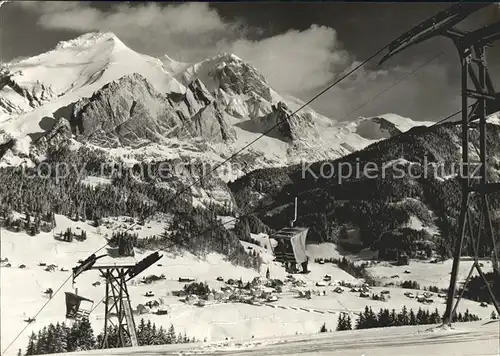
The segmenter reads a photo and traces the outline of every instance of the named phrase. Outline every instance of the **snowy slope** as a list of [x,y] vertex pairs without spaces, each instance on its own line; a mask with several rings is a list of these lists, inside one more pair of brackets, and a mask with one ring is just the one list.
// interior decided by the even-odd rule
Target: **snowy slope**
[[[316,334],[323,323],[334,329],[340,312],[347,312],[353,317],[367,305],[372,306],[376,311],[380,308],[394,308],[398,310],[404,305],[415,310],[421,307],[444,312],[445,302],[436,296],[433,304],[426,306],[404,296],[405,290],[397,288],[383,288],[391,291],[391,298],[388,302],[374,301],[347,290],[341,295],[332,291],[340,280],[358,284],[355,278],[331,264],[320,265],[310,262],[311,274],[294,276],[304,281],[305,287],[295,287],[288,285],[278,295],[278,301],[271,304],[253,305],[238,303],[209,304],[203,308],[185,304],[170,293],[182,288],[184,284],[178,282],[178,277],[191,277],[199,281],[206,281],[210,287],[217,290],[225,284],[216,280],[217,276],[250,281],[256,276],[264,277],[268,267],[272,278],[286,279],[286,274],[282,266],[272,261],[269,247],[265,248],[242,242],[245,248],[251,247],[263,255],[264,264],[260,272],[232,265],[216,254],[210,254],[204,260],[185,252],[163,252],[164,257],[157,264],[144,272],[143,276],[165,274],[166,279],[157,283],[146,285],[138,283],[141,276],[130,283],[129,290],[133,308],[150,300],[143,295],[150,290],[155,294],[154,300],[161,300],[171,313],[163,316],[148,314],[140,316],[167,327],[172,323],[178,331],[200,339],[216,342],[231,338],[235,340],[247,340],[253,335],[257,338],[270,338],[287,337],[299,334]],[[7,345],[26,324],[23,320],[33,316],[48,299],[42,292],[47,288],[57,289],[70,273],[58,271],[62,267],[69,270],[76,265],[78,260],[86,258],[105,244],[105,237],[118,229],[125,229],[129,224],[125,218],[109,220],[97,229],[83,222],[74,222],[62,216],[56,215],[57,226],[53,233],[64,231],[70,226],[75,232],[84,229],[87,233],[87,241],[69,243],[55,240],[52,233],[42,233],[32,238],[24,233],[15,233],[1,229],[1,258],[8,258],[13,267],[8,268],[2,263],[1,272],[2,296],[1,301],[1,333],[2,345]],[[29,334],[52,322],[64,321],[64,291],[73,291],[69,281],[16,342],[6,355],[15,355],[18,348],[25,348]],[[79,294],[98,302],[104,297],[104,284],[95,271],[89,271],[78,277],[75,284]],[[169,217],[157,217],[133,229],[141,237],[157,234],[164,230]],[[477,302],[462,300],[459,311],[467,309],[485,319],[489,317],[493,307],[481,308]],[[91,315],[91,321],[95,330],[99,331],[103,326],[103,308],[101,304]],[[133,263],[140,260],[152,251],[136,252],[136,256],[127,260],[107,258],[113,263]],[[296,298],[300,288],[327,294],[319,296],[315,295],[311,300]],[[37,265],[41,262],[58,265],[57,271],[47,272]],[[315,286],[327,274],[332,277],[332,286]],[[252,236],[265,245],[270,241],[264,234]],[[314,246],[308,246],[308,252],[312,262],[316,254]],[[373,287],[373,293],[381,292],[382,288]],[[95,281],[101,281],[101,286],[91,286]],[[26,264],[26,269],[16,268],[21,264]],[[443,270],[444,278],[449,275]]]
[[356,133],[365,138],[375,140],[388,138],[407,131],[416,126],[429,126],[435,123],[434,122],[422,121],[417,122],[405,117],[389,113],[387,114],[369,118],[361,118],[354,122],[356,129]]
[[70,105],[82,98],[91,96],[97,89],[110,82],[132,73],[140,73],[160,92],[184,92],[185,88],[172,77],[172,75],[159,59],[139,54],[129,49],[113,33],[90,33],[69,41],[62,42],[53,50],[6,66],[0,74],[0,129],[14,137],[18,137],[29,142],[26,135],[45,132],[60,116],[68,119],[71,114]]
[[390,328],[381,328],[297,336],[280,338],[239,341],[228,341],[215,344],[183,345],[173,345],[107,350],[100,350],[78,353],[54,354],[55,356],[70,355],[92,356],[107,355],[141,355],[145,354],[154,355],[201,355],[206,354],[229,355],[266,355],[311,356],[315,355],[344,356],[400,356],[442,355],[465,356],[497,356],[500,351],[500,347],[498,343],[498,331],[500,326],[498,320],[490,322],[474,322],[461,324],[452,330],[433,325]]
[[[351,123],[341,123],[317,113],[309,107],[302,108],[297,115],[285,118],[304,104],[300,100],[276,92],[256,69],[237,56],[225,53],[194,64],[176,62],[166,55],[158,59],[137,53],[127,47],[113,33],[89,33],[70,41],[62,42],[51,51],[14,63],[4,65],[0,71],[0,147],[11,139],[15,147],[6,151],[2,160],[3,164],[17,165],[27,157],[31,143],[41,137],[61,118],[71,121],[75,115],[79,115],[92,96],[103,91],[103,87],[111,83],[120,86],[124,78],[128,78],[128,84],[114,97],[107,96],[106,100],[124,103],[133,96],[133,88],[145,81],[144,87],[150,86],[159,94],[140,103],[143,111],[159,114],[157,108],[170,107],[166,110],[181,111],[184,122],[202,122],[216,128],[211,122],[217,119],[229,123],[235,134],[231,142],[211,143],[206,141],[203,133],[191,138],[169,136],[166,140],[161,139],[166,157],[178,154],[189,160],[193,152],[201,152],[204,160],[213,162],[223,159],[258,139],[245,153],[245,168],[228,176],[234,177],[257,168],[283,166],[306,160],[313,161],[336,158],[360,149],[377,140],[387,137],[388,123],[401,132],[419,124],[407,119],[384,115],[384,122],[366,126],[367,119]],[[121,148],[124,155],[142,160],[150,145],[155,146],[163,131],[140,124],[134,127],[153,132],[154,140],[141,140],[139,149],[127,139]],[[201,82],[200,92],[207,91],[208,102],[201,106],[197,103],[193,106],[193,97],[185,89],[197,79]],[[100,111],[97,116],[99,120],[112,120],[115,112]],[[186,102],[186,109],[178,109],[179,103],[171,104],[181,99]],[[127,136],[134,136],[134,132],[127,130]],[[73,112],[76,104],[79,112]],[[271,130],[278,122],[283,123]],[[165,104],[166,96],[170,104]]]

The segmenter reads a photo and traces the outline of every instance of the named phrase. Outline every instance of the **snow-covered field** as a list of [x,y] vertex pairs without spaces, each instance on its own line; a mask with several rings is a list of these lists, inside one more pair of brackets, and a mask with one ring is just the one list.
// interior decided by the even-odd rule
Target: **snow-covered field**
[[[418,261],[411,261],[409,266],[395,266],[388,264],[379,264],[373,267],[369,267],[368,271],[380,281],[385,284],[391,282],[395,283],[410,280],[416,281],[421,287],[437,286],[439,288],[449,288],[450,275],[453,261],[451,259],[443,262],[433,263]],[[473,264],[472,259],[464,259],[460,262],[458,278],[459,283],[464,282]],[[483,265],[483,272],[489,272],[492,270],[492,265],[490,260],[481,261]],[[473,275],[477,275],[477,271],[474,271]],[[395,278],[390,278],[396,275],[400,276]],[[407,275],[405,271],[411,272]]]
[[458,325],[452,329],[445,329],[438,326],[415,326],[348,331],[282,338],[254,340],[245,342],[230,342],[192,345],[188,344],[94,351],[72,354],[60,354],[65,355],[97,356],[102,355],[191,355],[207,354],[216,355],[287,355],[292,356],[299,355],[378,356],[420,356],[424,355],[471,356],[495,356],[500,354],[500,344],[499,339],[500,325],[498,320],[493,321],[465,323]]
[[[308,248],[310,258],[321,258],[326,259],[331,258],[340,259],[345,256],[350,261],[357,265],[364,263],[375,263],[367,268],[368,273],[381,285],[392,283],[397,284],[407,280],[415,281],[419,284],[421,288],[432,286],[440,288],[448,288],[453,260],[451,259],[442,262],[432,263],[428,261],[416,260],[411,260],[409,265],[397,266],[387,262],[377,262],[374,257],[377,253],[366,249],[357,254],[347,254],[335,244],[331,243],[324,243],[317,245],[309,245]],[[473,264],[472,258],[462,257],[459,268],[458,280],[459,284],[464,282]],[[491,260],[486,259],[481,261],[483,272],[489,272],[492,270]],[[477,271],[474,269],[473,276],[477,275]]]
[[[322,324],[326,323],[328,329],[335,329],[339,313],[343,311],[354,315],[368,305],[377,310],[381,308],[394,308],[398,310],[404,305],[415,310],[420,307],[444,311],[444,300],[434,296],[434,303],[426,306],[404,296],[405,289],[373,287],[373,294],[385,289],[390,290],[390,300],[383,302],[359,297],[359,293],[352,293],[348,290],[340,294],[333,292],[334,286],[339,281],[356,281],[356,279],[334,265],[310,263],[311,274],[294,276],[307,284],[304,288],[320,292],[326,291],[326,295],[314,295],[311,300],[297,298],[298,290],[287,286],[276,302],[254,305],[238,303],[208,304],[202,308],[184,303],[179,298],[172,295],[172,291],[181,289],[185,283],[178,282],[179,277],[191,277],[199,281],[206,281],[211,288],[218,289],[225,283],[216,280],[217,276],[250,281],[256,276],[264,277],[268,266],[272,278],[286,279],[286,273],[280,265],[273,262],[269,247],[265,248],[243,242],[244,247],[258,250],[263,256],[264,264],[260,272],[235,266],[224,260],[223,256],[212,254],[202,259],[187,253],[163,252],[164,258],[130,283],[129,288],[133,308],[150,300],[159,300],[169,311],[168,315],[145,314],[141,316],[165,327],[173,324],[178,332],[186,333],[191,337],[210,342],[223,341],[227,338],[234,343],[255,339],[285,337],[317,334]],[[56,291],[71,272],[60,272],[61,266],[70,271],[80,259],[84,259],[106,244],[105,235],[110,236],[112,229],[122,229],[130,224],[126,218],[115,219],[97,229],[83,222],[74,222],[62,216],[56,215],[57,226],[54,233],[65,231],[68,226],[77,232],[79,227],[87,232],[87,240],[83,242],[75,241],[71,243],[55,240],[53,233],[42,233],[32,238],[23,232],[16,233],[1,229],[1,258],[7,257],[12,267],[0,267],[1,287],[1,331],[2,351],[26,325],[24,320],[35,315],[48,299],[43,292],[49,287]],[[5,355],[15,355],[19,348],[25,349],[29,335],[51,322],[64,321],[65,310],[64,291],[74,291],[70,280],[53,299],[8,351]],[[88,271],[78,277],[74,286],[80,295],[87,297],[97,303],[104,297],[104,283],[95,271]],[[165,217],[159,217],[143,226],[135,226],[133,231],[144,237],[162,232],[167,225]],[[481,308],[477,302],[462,300],[459,310],[463,312],[466,308],[485,320],[489,319],[492,307]],[[104,308],[101,303],[90,316],[94,331],[99,332],[103,325]],[[164,274],[167,279],[147,285],[137,283],[141,277]],[[48,272],[37,264],[41,262],[58,265],[56,271]],[[332,285],[315,286],[327,274],[332,277]],[[254,235],[263,245],[270,244],[266,235]],[[312,260],[321,246],[310,246],[309,253]],[[152,251],[136,254],[135,260],[139,261]],[[335,343],[337,333],[331,333],[332,340],[318,342]],[[156,295],[151,299],[143,295],[150,290]],[[448,278],[448,271],[443,267],[443,279]],[[102,284],[95,287],[91,284],[99,280]],[[26,269],[17,268],[25,263]],[[326,244],[324,248],[334,248]],[[411,279],[417,279],[412,273]]]

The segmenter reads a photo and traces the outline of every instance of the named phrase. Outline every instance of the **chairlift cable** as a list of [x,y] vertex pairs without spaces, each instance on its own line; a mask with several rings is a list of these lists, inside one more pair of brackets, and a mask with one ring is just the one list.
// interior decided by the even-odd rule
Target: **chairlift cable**
[[[61,285],[52,295],[52,296],[40,309],[35,315],[32,319],[36,320],[36,318],[44,309],[50,302],[54,297],[64,286],[71,278],[72,276],[71,274]],[[2,353],[3,356],[9,349],[28,327],[31,323],[30,321],[17,335],[13,340],[6,348]]]
[[437,59],[442,56],[446,51],[442,50],[431,58],[418,67],[410,71],[404,75],[404,77],[398,80],[387,87],[374,96],[370,99],[369,99],[359,106],[352,110],[346,115],[345,114],[345,119],[349,118],[351,114],[352,114],[365,106],[397,85],[406,80],[411,76],[427,66]]
[[[378,50],[359,64],[336,80],[318,93],[290,114],[285,115],[281,120],[277,120],[276,124],[242,147],[225,160],[218,164],[207,173],[202,175],[202,176],[189,185],[181,189],[171,198],[164,204],[167,204],[198,183],[202,182],[203,179],[230,161],[231,161],[244,151],[284,122],[292,117],[305,108],[321,96],[355,72],[382,53],[382,52],[388,48],[392,41]],[[138,224],[136,222],[122,232],[125,232],[129,231]],[[154,213],[147,215],[146,218],[151,217]]]
[[[166,202],[168,203],[198,183],[202,181],[205,177],[214,172],[228,162],[234,159],[242,152],[287,120],[305,108],[321,96],[352,74],[379,55],[386,49],[387,49],[392,41],[385,45],[355,67],[343,75],[314,96],[289,115],[286,115],[284,119],[278,120],[276,124],[253,140],[241,148],[221,163],[217,165],[206,174],[203,175],[193,183],[182,189]],[[52,298],[47,301],[35,315],[35,319],[50,302],[53,298],[64,286],[72,277],[72,272],[70,275],[53,294]],[[2,356],[8,350],[27,328],[30,324],[29,322],[7,347],[2,353]],[[223,226],[236,221],[246,216],[253,214],[258,211],[253,211],[231,220],[222,224]],[[109,244],[109,240],[107,243],[93,253],[95,254],[105,248]],[[460,111],[434,124],[435,125],[458,114]],[[131,231],[129,230],[138,224],[134,223],[122,232]],[[201,233],[202,234],[214,229],[210,228]],[[146,217],[146,218],[151,217],[154,213]]]

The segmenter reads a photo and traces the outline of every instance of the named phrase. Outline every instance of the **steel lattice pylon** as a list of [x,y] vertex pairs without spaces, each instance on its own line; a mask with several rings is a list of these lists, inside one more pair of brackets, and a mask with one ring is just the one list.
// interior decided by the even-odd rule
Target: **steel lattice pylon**
[[[382,62],[399,52],[411,46],[436,36],[445,36],[452,39],[458,51],[461,63],[462,115],[461,123],[462,139],[462,170],[461,174],[462,194],[461,210],[459,220],[459,237],[455,239],[454,256],[448,292],[446,311],[443,322],[449,324],[461,298],[474,269],[476,269],[483,280],[496,310],[500,314],[499,304],[479,263],[479,243],[483,235],[492,242],[492,262],[495,278],[500,278],[499,271],[498,248],[492,226],[487,194],[500,191],[500,183],[489,183],[487,175],[487,116],[499,109],[500,93],[496,93],[487,69],[486,50],[493,42],[500,39],[500,21],[468,33],[452,28],[473,13],[492,4],[476,3],[466,4],[458,3],[432,17],[401,36],[389,45],[389,53],[383,58]],[[469,237],[473,251],[474,262],[460,295],[455,303],[457,276],[465,236]],[[475,147],[469,131],[472,126],[477,126],[479,130],[479,148]],[[479,157],[479,162],[471,161],[469,149],[473,145]],[[479,164],[479,175],[472,175],[471,164]],[[479,214],[479,219],[473,221],[471,212],[474,207]],[[475,103],[469,106],[469,99],[476,99]],[[470,80],[472,88],[468,85]],[[477,228],[477,234],[473,233]]]
[[[488,281],[479,264],[479,245],[482,236],[490,240],[492,245],[492,263],[495,275],[499,272],[496,241],[492,226],[488,198],[488,194],[499,190],[499,183],[488,183],[487,170],[487,129],[486,120],[488,113],[488,102],[495,102],[496,100],[494,88],[487,69],[486,56],[486,50],[488,43],[482,36],[470,37],[461,33],[451,33],[450,36],[453,40],[458,50],[461,62],[462,110],[462,118],[461,122],[462,132],[462,200],[459,221],[459,238],[455,240],[454,258],[451,275],[444,323],[450,323],[469,280],[475,268],[485,283],[496,310],[500,314],[499,305]],[[474,263],[462,288],[462,292],[453,307],[455,296],[458,270],[464,241],[468,237],[474,253]],[[477,125],[479,129],[479,149],[476,148],[479,159],[479,175],[474,175],[471,171],[472,165],[476,163],[471,160],[469,149],[473,144],[471,139],[469,130],[473,125]],[[473,220],[472,207],[479,213],[478,221]],[[469,112],[469,99],[477,99]],[[471,89],[469,81],[474,85]]]
[[[127,269],[116,267],[99,268],[102,277],[106,279],[106,296],[104,301],[105,311],[105,318],[104,333],[101,348],[109,348],[108,324],[118,327],[118,345],[111,345],[114,347],[138,346],[135,324],[133,318],[129,295],[126,282]],[[112,322],[111,317],[112,313],[116,315],[116,324]]]
[[[101,348],[139,346],[136,331],[132,308],[130,302],[130,298],[127,287],[127,282],[141,273],[163,257],[157,252],[149,255],[142,260],[134,264],[125,265],[107,264],[95,266],[96,261],[107,256],[103,255],[98,257],[94,254],[89,257],[79,265],[73,268],[73,280],[82,273],[89,270],[98,270],[103,278],[106,280],[106,285],[104,302],[105,310],[105,321],[103,339],[101,344]],[[109,334],[109,326],[114,326],[117,328],[118,336],[117,344],[110,345]],[[115,322],[110,318],[116,316]]]

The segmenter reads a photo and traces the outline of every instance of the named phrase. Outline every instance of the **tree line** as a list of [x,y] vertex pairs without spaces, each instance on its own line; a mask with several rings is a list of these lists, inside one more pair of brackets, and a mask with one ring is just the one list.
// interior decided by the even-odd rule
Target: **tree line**
[[[88,318],[74,324],[68,327],[65,323],[50,324],[37,332],[30,335],[24,356],[34,355],[82,351],[100,349],[103,341],[104,333],[100,332],[96,337]],[[136,330],[138,342],[140,346],[153,345],[158,345],[196,342],[196,338],[190,338],[185,334],[177,334],[173,325],[166,330],[162,327],[158,327],[150,321],[146,322],[142,318]],[[117,327],[109,327],[108,332],[108,348],[113,348],[118,347],[119,336]],[[22,350],[20,350],[18,355],[23,355]]]
[[[344,313],[339,314],[336,330],[340,331],[344,330],[361,329],[384,327],[416,325],[438,324],[442,322],[444,315],[440,315],[437,309],[432,312],[419,308],[416,314],[412,309],[408,310],[405,305],[400,312],[396,312],[395,309],[381,309],[376,314],[370,307],[366,306],[363,312],[357,318],[353,326],[350,316]],[[470,313],[468,309],[463,313],[455,313],[452,318],[452,322],[464,322],[481,320],[477,315]],[[326,330],[326,325],[323,325],[320,331]]]
[[[76,221],[92,221],[96,227],[100,225],[103,218],[113,216],[128,216],[139,219],[139,224],[144,224],[146,218],[157,213],[168,213],[174,215],[173,229],[166,235],[143,240],[131,237],[134,246],[148,248],[170,248],[173,243],[186,248],[191,252],[204,255],[211,252],[217,252],[227,256],[228,260],[236,264],[258,269],[263,261],[254,251],[248,253],[241,245],[238,238],[248,233],[239,234],[240,228],[229,232],[219,220],[218,215],[231,215],[230,206],[211,203],[206,207],[193,207],[193,195],[189,189],[179,194],[185,187],[186,182],[172,172],[168,181],[159,182],[154,173],[161,162],[152,163],[153,174],[144,176],[142,180],[135,178],[134,171],[143,171],[143,163],[113,175],[113,169],[126,165],[119,159],[110,166],[106,153],[83,146],[76,151],[65,148],[49,152],[45,161],[46,165],[35,168],[19,167],[0,168],[0,205],[9,217],[12,211],[18,211],[36,217],[50,216],[52,220],[53,214],[62,214]],[[83,177],[78,174],[79,169],[87,175],[98,175],[107,174],[111,176],[109,184],[90,186],[82,182]],[[112,242],[116,244],[122,254],[131,253],[130,236],[114,236]],[[208,176],[199,184],[205,188],[224,183],[217,178]],[[57,166],[66,162],[71,169],[62,176],[56,174]],[[248,221],[256,230],[263,231],[266,227],[253,220]],[[169,190],[156,183],[168,183]],[[33,235],[39,232],[36,222]],[[197,175],[197,167],[191,170]],[[8,222],[9,226],[17,224]]]

